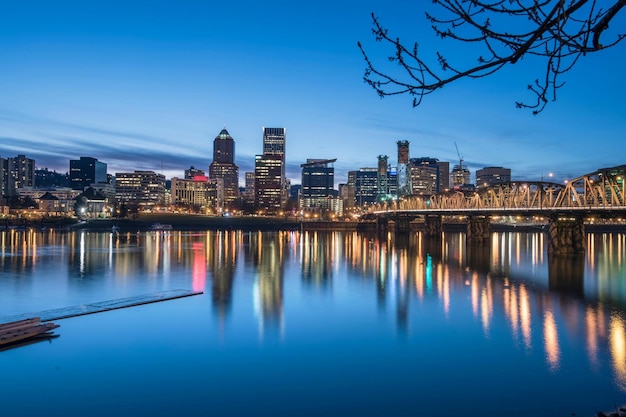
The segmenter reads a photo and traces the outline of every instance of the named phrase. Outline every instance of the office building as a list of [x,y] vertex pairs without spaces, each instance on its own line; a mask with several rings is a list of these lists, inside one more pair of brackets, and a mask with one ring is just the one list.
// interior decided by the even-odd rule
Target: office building
[[411,179],[409,169],[409,145],[410,141],[397,141],[398,160],[397,171],[397,194],[398,198],[408,196],[412,194]]
[[115,194],[117,202],[122,204],[135,205],[144,210],[149,210],[157,206],[165,204],[165,176],[151,171],[135,171],[131,173],[115,173]]
[[221,211],[221,200],[220,196],[223,195],[222,181],[209,179],[207,176],[196,175],[191,179],[183,179],[175,177],[171,179],[171,204],[176,205],[189,206],[201,212],[217,213]]
[[221,179],[223,183],[224,203],[227,206],[232,204],[239,196],[239,171],[238,167],[234,162],[235,148],[235,144],[234,140],[227,130],[223,129],[214,140],[213,153],[213,161],[209,167],[209,178],[213,180]]
[[335,197],[334,186],[334,168],[333,164],[337,159],[307,159],[307,163],[301,164],[302,172],[300,200],[300,208],[306,210],[323,211],[331,209],[330,200]]
[[511,181],[511,169],[500,167],[485,167],[476,171],[476,188],[479,189],[488,187],[492,185],[507,183]]
[[107,182],[107,164],[99,161],[95,158],[89,157],[81,157],[77,160],[69,160],[69,181],[71,189],[83,191],[88,187],[92,186],[92,184],[105,183]]
[[378,191],[378,168],[361,168],[357,171],[350,171],[348,174],[349,185],[352,183],[354,187],[354,193],[355,205],[362,207],[366,205],[371,205],[377,201]]
[[24,155],[18,155],[13,158],[0,158],[0,190],[2,196],[14,196],[18,194],[18,188],[34,187],[35,183],[35,160],[28,158]]
[[263,155],[274,155],[280,157],[281,165],[281,180],[282,190],[281,192],[282,204],[285,204],[288,194],[288,190],[286,174],[286,162],[285,158],[286,152],[286,128],[267,128],[263,127]]
[[268,155],[256,155],[255,160],[255,205],[257,209],[269,214],[277,214],[283,206],[284,181],[283,172],[284,165],[282,155],[266,154]]
[[389,192],[388,173],[389,175],[388,160],[388,155],[378,155],[378,165],[377,188],[377,201],[381,202],[389,200],[392,197]]
[[418,158],[410,158],[410,165],[412,191],[414,195],[433,195],[437,193],[444,192],[449,188],[449,162],[442,162],[435,158],[424,157]]
[[245,172],[245,186],[244,191],[242,195],[244,201],[251,204],[254,204],[255,198],[255,172]]
[[467,184],[471,184],[470,177],[470,171],[464,166],[459,165],[455,165],[451,171],[452,183],[452,188],[458,189],[462,186]]

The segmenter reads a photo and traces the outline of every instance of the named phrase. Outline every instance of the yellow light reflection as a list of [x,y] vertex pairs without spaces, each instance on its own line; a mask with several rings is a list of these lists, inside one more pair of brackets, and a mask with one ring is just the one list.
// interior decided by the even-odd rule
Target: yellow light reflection
[[598,321],[598,317],[596,313],[592,307],[588,307],[585,312],[586,338],[586,345],[590,363],[596,369],[598,365],[598,329],[600,327]]
[[626,333],[623,319],[614,313],[611,317],[610,322],[609,342],[612,364],[614,372],[616,384],[620,387],[621,390],[626,392]]
[[532,348],[531,317],[530,300],[529,296],[528,291],[524,285],[521,285],[519,289],[520,320],[520,324],[525,346],[528,350]]
[[547,362],[551,371],[555,371],[559,369],[560,353],[557,325],[553,315],[551,311],[547,311],[544,315],[544,338],[546,357]]

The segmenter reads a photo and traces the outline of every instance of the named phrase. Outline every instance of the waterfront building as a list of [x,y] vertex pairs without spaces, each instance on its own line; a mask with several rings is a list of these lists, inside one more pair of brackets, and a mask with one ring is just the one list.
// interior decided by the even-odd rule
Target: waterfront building
[[185,205],[192,206],[204,212],[211,212],[216,213],[221,211],[221,206],[223,191],[223,184],[221,180],[210,179],[205,176],[196,175],[191,179],[185,179],[174,177],[171,181],[171,201],[172,205]]
[[95,158],[89,157],[81,157],[77,160],[69,160],[69,184],[72,189],[82,191],[94,184],[103,183],[107,183],[107,164],[99,161]]
[[87,187],[83,193],[76,197],[75,204],[75,208],[76,214],[83,218],[103,218],[110,217],[110,209],[107,197],[92,187]]
[[270,214],[275,214],[279,212],[283,206],[284,181],[283,172],[284,167],[282,155],[272,154],[255,156],[255,205],[258,209]]
[[115,173],[115,195],[118,203],[135,205],[144,210],[150,210],[158,206],[165,204],[165,176],[151,171],[135,171],[131,173]]
[[476,188],[478,189],[485,188],[489,186],[499,184],[506,183],[511,181],[511,169],[507,168],[499,167],[485,167],[476,171]]
[[40,212],[50,216],[58,216],[73,215],[76,198],[82,193],[67,187],[51,188],[45,189],[28,187],[18,189],[17,196],[24,198],[30,198],[38,204]]
[[309,211],[325,211],[330,210],[330,199],[336,196],[334,188],[334,168],[333,164],[337,159],[307,159],[307,163],[301,164],[302,172],[302,182],[300,200],[300,208]]
[[35,160],[28,158],[24,155],[18,155],[13,158],[0,158],[0,187],[1,195],[9,197],[17,195],[19,188],[34,187],[35,183]]
[[235,144],[234,140],[227,130],[223,129],[214,139],[213,154],[213,161],[209,167],[209,178],[213,180],[221,179],[223,183],[224,205],[231,205],[239,196],[239,168],[234,162],[235,148]]

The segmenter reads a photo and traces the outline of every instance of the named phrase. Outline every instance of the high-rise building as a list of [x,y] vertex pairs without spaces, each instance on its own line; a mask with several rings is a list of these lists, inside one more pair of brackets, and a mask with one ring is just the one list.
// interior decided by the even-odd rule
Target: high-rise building
[[3,196],[13,196],[18,194],[18,189],[28,187],[34,187],[35,183],[35,160],[28,158],[24,155],[18,155],[13,158],[0,159],[0,187]]
[[220,179],[223,181],[224,203],[228,205],[232,204],[239,196],[239,171],[238,167],[234,162],[235,144],[233,139],[226,129],[223,129],[214,140],[213,161],[209,167],[209,178],[215,180]]
[[334,186],[334,166],[332,165],[337,159],[307,159],[307,163],[301,164],[302,172],[302,183],[300,199],[300,205],[301,209],[330,210],[330,200],[335,197]]
[[476,185],[477,189],[485,188],[489,186],[499,184],[506,183],[511,181],[511,169],[500,167],[485,167],[476,171]]
[[255,158],[255,202],[257,209],[266,211],[267,213],[274,214],[279,212],[283,205],[283,201],[284,183],[282,174],[284,166],[282,156],[280,155],[266,154],[268,155],[257,155]]
[[432,195],[437,193],[444,192],[449,188],[449,162],[442,162],[435,158],[425,157],[419,158],[410,158],[411,181],[412,189],[414,195]]
[[377,189],[377,201],[387,201],[390,197],[389,191],[388,176],[388,155],[378,155],[378,166]]
[[286,170],[285,163],[285,154],[286,132],[286,128],[263,128],[263,154],[255,157],[255,204],[258,210],[265,210],[270,213],[275,213],[281,210],[287,202],[288,194],[288,182],[285,175]]
[[107,182],[107,164],[99,161],[95,158],[89,157],[80,157],[80,160],[69,160],[69,177],[70,187],[75,190],[83,191],[92,184],[105,183]]
[[121,203],[137,205],[145,210],[165,203],[165,176],[151,171],[135,171],[132,173],[115,173],[115,192],[116,200]]
[[409,141],[397,141],[398,155],[397,175],[398,185],[397,194],[399,198],[410,195],[412,194],[410,173],[409,172]]
[[355,204],[358,206],[362,206],[372,204],[376,202],[378,190],[377,184],[378,176],[378,168],[361,168],[357,171],[352,171],[348,173],[349,184],[352,176],[354,183],[354,192]]
[[281,164],[282,205],[286,202],[288,195],[288,190],[286,174],[286,162],[285,158],[286,152],[286,128],[269,128],[263,127],[263,155],[275,155],[280,156]]
[[455,165],[451,172],[452,181],[452,185],[454,188],[458,188],[464,185],[471,183],[470,178],[471,175],[469,170],[464,166],[459,165]]
[[245,172],[245,190],[242,197],[248,203],[254,204],[255,198],[255,172]]

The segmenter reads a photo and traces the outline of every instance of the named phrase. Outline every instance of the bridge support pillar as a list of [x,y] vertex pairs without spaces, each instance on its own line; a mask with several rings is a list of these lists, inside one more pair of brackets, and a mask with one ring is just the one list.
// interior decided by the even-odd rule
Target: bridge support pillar
[[443,224],[442,216],[438,215],[426,215],[424,221],[424,226],[425,236],[433,238],[440,238],[442,231],[442,222]]
[[548,252],[555,254],[567,254],[584,253],[585,249],[585,236],[584,223],[582,218],[568,218],[555,216],[550,218],[548,224]]
[[471,244],[481,244],[490,241],[490,218],[487,216],[468,216],[467,233],[467,242]]

